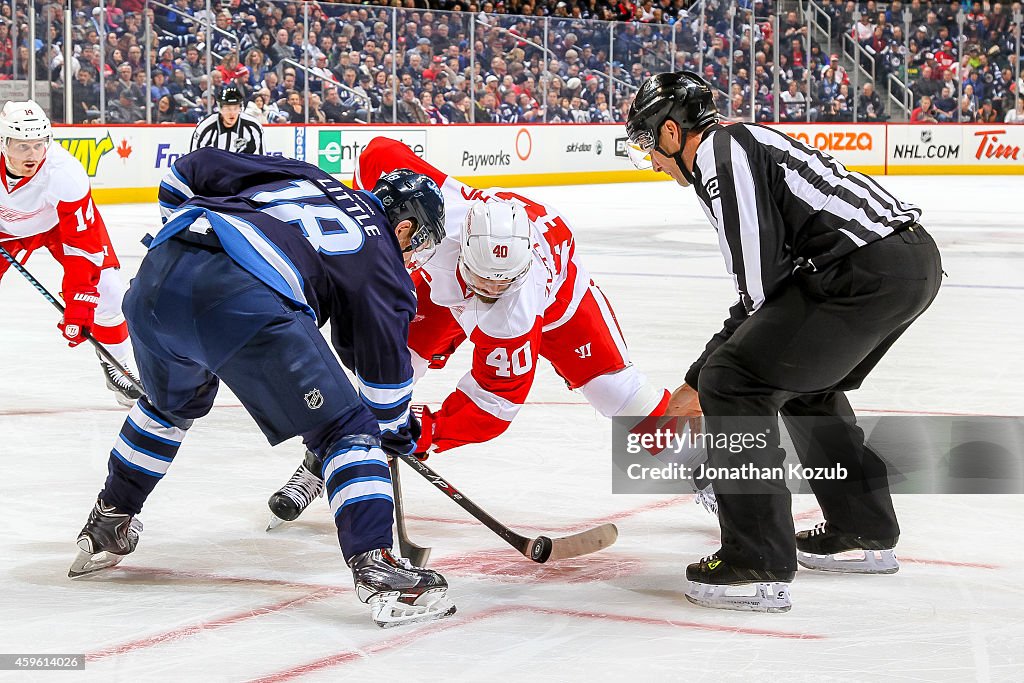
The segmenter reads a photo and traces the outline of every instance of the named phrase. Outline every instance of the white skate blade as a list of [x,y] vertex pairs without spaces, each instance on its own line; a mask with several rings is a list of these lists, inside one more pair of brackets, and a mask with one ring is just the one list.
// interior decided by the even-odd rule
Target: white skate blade
[[136,399],[132,399],[122,394],[116,390],[113,390],[116,402],[122,407],[126,408],[130,408],[134,406],[136,402]]
[[684,596],[689,602],[705,607],[730,610],[775,613],[788,612],[791,607],[789,584],[785,582],[764,582],[736,585],[726,585],[706,584],[690,581]]
[[266,528],[266,532],[270,532],[287,522],[272,513],[271,517]]
[[875,574],[893,574],[899,570],[899,564],[893,549],[881,550],[868,550],[857,549],[830,555],[818,555],[797,551],[797,560],[800,565],[806,568],[822,571],[844,573]]
[[113,567],[119,563],[124,559],[125,555],[118,555],[104,551],[94,554],[80,550],[69,570],[68,574],[69,578],[76,579]]
[[400,601],[402,595],[400,591],[383,592],[372,596],[367,602],[370,606],[372,619],[380,628],[385,628],[437,620],[451,616],[456,612],[456,606],[446,594],[447,588],[436,588],[424,592],[411,604]]

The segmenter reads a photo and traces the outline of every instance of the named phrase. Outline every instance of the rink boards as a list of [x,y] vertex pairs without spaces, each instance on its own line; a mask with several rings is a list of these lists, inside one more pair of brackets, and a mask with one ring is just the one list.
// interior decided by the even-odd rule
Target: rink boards
[[[303,159],[345,180],[350,178],[360,152],[374,136],[383,135],[401,140],[433,164],[460,179],[483,186],[526,186],[631,182],[665,179],[652,171],[637,171],[626,156],[624,128],[619,124],[564,125],[480,125],[416,126],[387,125],[353,126],[278,125],[266,127],[267,153]],[[1014,174],[1024,172],[1024,126],[996,125],[825,124],[781,124],[780,130],[835,157],[850,169],[871,174]],[[56,126],[55,139],[80,160],[92,179],[95,198],[104,203],[155,201],[157,185],[175,159],[188,151],[193,127],[180,125],[132,125],[128,126]]]

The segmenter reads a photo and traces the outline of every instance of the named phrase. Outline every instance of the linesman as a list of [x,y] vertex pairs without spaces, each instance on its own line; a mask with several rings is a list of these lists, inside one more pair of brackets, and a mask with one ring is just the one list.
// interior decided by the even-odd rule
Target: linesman
[[703,411],[706,430],[736,443],[742,434],[767,434],[767,445],[732,453],[711,443],[708,456],[712,467],[781,467],[786,454],[779,444],[778,417],[781,413],[804,467],[842,466],[850,472],[846,481],[811,481],[826,522],[796,535],[786,481],[715,482],[722,539],[720,551],[687,567],[687,599],[707,607],[774,612],[790,609],[789,585],[798,566],[837,572],[894,573],[898,568],[893,549],[900,535],[884,464],[868,447],[844,392],[857,388],[895,342],[929,306],[940,288],[941,264],[936,244],[920,224],[921,209],[896,198],[870,177],[850,171],[828,155],[794,140],[776,129],[744,122],[722,127],[709,85],[697,74],[684,71],[654,75],[641,86],[626,118],[631,155],[685,187],[693,185],[706,216],[718,233],[721,249],[739,296],[726,321],[685,375],[691,415]]
[[243,96],[236,87],[229,85],[223,88],[218,95],[218,112],[211,114],[198,123],[194,132],[189,152],[204,147],[213,147],[233,152],[265,155],[263,128],[258,120],[251,116],[242,112]]

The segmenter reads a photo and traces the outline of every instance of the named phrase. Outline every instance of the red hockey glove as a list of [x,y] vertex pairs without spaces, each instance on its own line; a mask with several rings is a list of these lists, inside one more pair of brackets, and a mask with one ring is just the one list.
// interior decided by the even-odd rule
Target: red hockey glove
[[418,418],[421,428],[421,433],[417,441],[413,454],[421,461],[426,460],[434,449],[433,439],[433,435],[436,423],[434,415],[428,406],[421,404],[414,404],[411,408],[412,413]]
[[95,310],[99,302],[99,297],[96,290],[73,293],[67,300],[65,311],[62,320],[58,323],[58,327],[69,343],[69,347],[74,347],[85,341],[93,326]]

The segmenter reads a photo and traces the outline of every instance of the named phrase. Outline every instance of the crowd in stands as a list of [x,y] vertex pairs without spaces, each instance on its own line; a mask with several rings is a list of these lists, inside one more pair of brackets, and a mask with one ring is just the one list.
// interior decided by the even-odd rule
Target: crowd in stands
[[[246,96],[246,111],[265,123],[393,122],[414,124],[480,122],[622,122],[636,88],[650,74],[675,68],[698,70],[717,90],[721,110],[732,119],[766,121],[884,121],[894,114],[888,98],[890,87],[916,122],[1023,120],[1017,100],[1015,4],[912,2],[908,4],[818,0],[819,9],[804,16],[797,4],[765,0],[642,0],[451,0],[354,5],[270,0],[214,0],[209,18],[203,0],[113,0],[73,0],[73,57],[70,66],[74,122],[136,123],[149,119],[155,123],[195,123],[215,105],[217,91],[230,82]],[[25,78],[34,52],[38,79],[51,82],[51,111],[58,120],[63,119],[63,16],[60,3],[36,2],[36,44],[29,46],[26,1],[0,5],[0,79]],[[824,26],[827,15],[832,35],[827,37],[807,21],[808,16]],[[913,35],[904,35],[903,9],[911,11]],[[854,59],[875,77],[854,76]],[[145,13],[152,25],[150,50],[146,50]],[[961,6],[966,15],[962,35],[956,16]],[[863,49],[844,55],[854,42]]]
[[1013,20],[1014,11],[1020,12],[1021,2],[931,2],[894,0],[888,4],[818,0],[822,10],[831,20],[833,44],[840,44],[843,34],[849,35],[860,47],[857,58],[866,70],[874,74],[875,88],[891,89],[894,97],[907,103],[911,121],[921,123],[992,122],[1024,123],[1019,95],[1024,83],[1018,80],[1018,45],[1019,27]]

